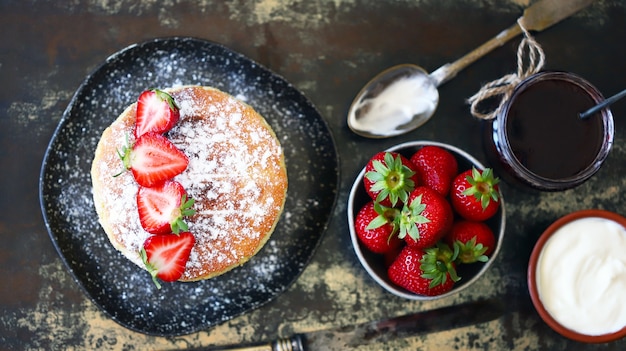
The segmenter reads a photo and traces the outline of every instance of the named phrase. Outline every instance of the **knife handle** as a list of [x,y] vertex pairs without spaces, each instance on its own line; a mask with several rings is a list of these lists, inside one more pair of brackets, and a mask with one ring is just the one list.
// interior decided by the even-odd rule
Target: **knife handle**
[[305,351],[303,344],[302,337],[299,335],[295,335],[290,337],[277,339],[269,343],[245,346],[236,347],[220,348],[215,350],[242,351]]

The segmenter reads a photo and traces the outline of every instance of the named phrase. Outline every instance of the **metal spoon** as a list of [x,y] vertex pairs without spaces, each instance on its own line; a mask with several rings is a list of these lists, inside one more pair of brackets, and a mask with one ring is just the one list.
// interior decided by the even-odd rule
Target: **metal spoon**
[[580,119],[584,119],[594,114],[604,108],[610,105],[624,97],[626,97],[626,89],[608,98],[587,110],[579,114]]
[[458,72],[496,48],[522,33],[520,24],[530,31],[541,31],[566,18],[587,6],[595,0],[540,0],[524,10],[522,17],[517,22],[477,48],[454,62],[446,64],[429,74],[421,67],[410,64],[395,66],[382,72],[366,84],[356,96],[349,109],[347,122],[350,129],[357,134],[370,138],[383,138],[396,136],[414,130],[429,120],[436,110],[439,98],[437,87],[454,77]]

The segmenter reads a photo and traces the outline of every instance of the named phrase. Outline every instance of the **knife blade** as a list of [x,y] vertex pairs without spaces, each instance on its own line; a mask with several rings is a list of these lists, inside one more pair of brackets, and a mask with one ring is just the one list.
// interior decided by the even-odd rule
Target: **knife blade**
[[513,24],[470,52],[455,61],[451,63],[447,63],[437,69],[430,74],[436,85],[439,86],[453,78],[463,69],[505,43],[521,34],[522,32],[521,24],[528,31],[540,32],[557,23],[569,17],[593,3],[596,0],[538,0],[525,9],[521,17]]
[[360,345],[379,343],[401,338],[450,330],[491,321],[502,316],[504,309],[502,302],[496,299],[484,300],[419,312],[396,317],[349,326],[302,333],[268,342],[259,344],[244,346],[228,346],[208,349],[218,351],[305,351],[354,349]]
[[596,0],[541,0],[526,8],[521,19],[522,23],[526,29],[536,31],[541,31],[576,13],[589,5]]

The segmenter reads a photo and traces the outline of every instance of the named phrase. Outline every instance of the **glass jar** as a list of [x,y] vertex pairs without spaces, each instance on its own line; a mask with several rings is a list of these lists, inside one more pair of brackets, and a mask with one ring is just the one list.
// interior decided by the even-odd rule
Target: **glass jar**
[[548,71],[535,74],[527,78],[518,85],[495,119],[486,125],[485,150],[492,164],[501,177],[508,182],[544,191],[558,191],[572,188],[584,182],[597,172],[608,155],[612,145],[614,136],[614,125],[611,111],[606,108],[584,119],[579,118],[579,114],[604,100],[602,94],[586,80],[574,74],[566,72]]

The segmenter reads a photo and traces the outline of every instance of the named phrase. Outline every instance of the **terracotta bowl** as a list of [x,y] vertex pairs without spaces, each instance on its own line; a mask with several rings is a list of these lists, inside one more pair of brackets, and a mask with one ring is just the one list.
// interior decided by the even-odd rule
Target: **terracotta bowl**
[[573,212],[558,219],[545,230],[538,240],[531,254],[528,269],[527,280],[531,299],[538,313],[545,323],[549,325],[552,329],[563,336],[576,341],[588,343],[604,343],[620,339],[626,336],[626,326],[618,331],[600,335],[587,335],[570,329],[564,326],[555,319],[548,311],[541,300],[537,280],[537,270],[538,264],[541,254],[544,249],[546,244],[556,231],[565,225],[577,220],[581,219],[597,217],[607,219],[613,221],[626,228],[626,218],[615,213],[603,210],[590,209]]
[[[496,237],[496,246],[489,260],[485,263],[478,262],[457,267],[457,272],[462,279],[456,283],[452,290],[444,294],[436,296],[426,296],[413,293],[393,284],[386,275],[387,268],[383,256],[368,251],[360,242],[356,234],[354,227],[355,218],[361,207],[371,200],[364,189],[363,181],[365,166],[355,179],[349,195],[347,210],[347,214],[351,239],[354,250],[363,267],[374,280],[387,291],[397,296],[412,300],[434,300],[455,294],[471,285],[482,276],[495,259],[500,250],[505,227],[505,208],[503,198],[497,214],[485,222],[492,229]],[[397,152],[408,158],[421,148],[427,145],[435,145],[448,150],[456,157],[459,167],[459,172],[469,169],[474,165],[478,169],[485,168],[479,161],[464,151],[451,145],[429,141],[415,141],[397,145],[385,150]]]

